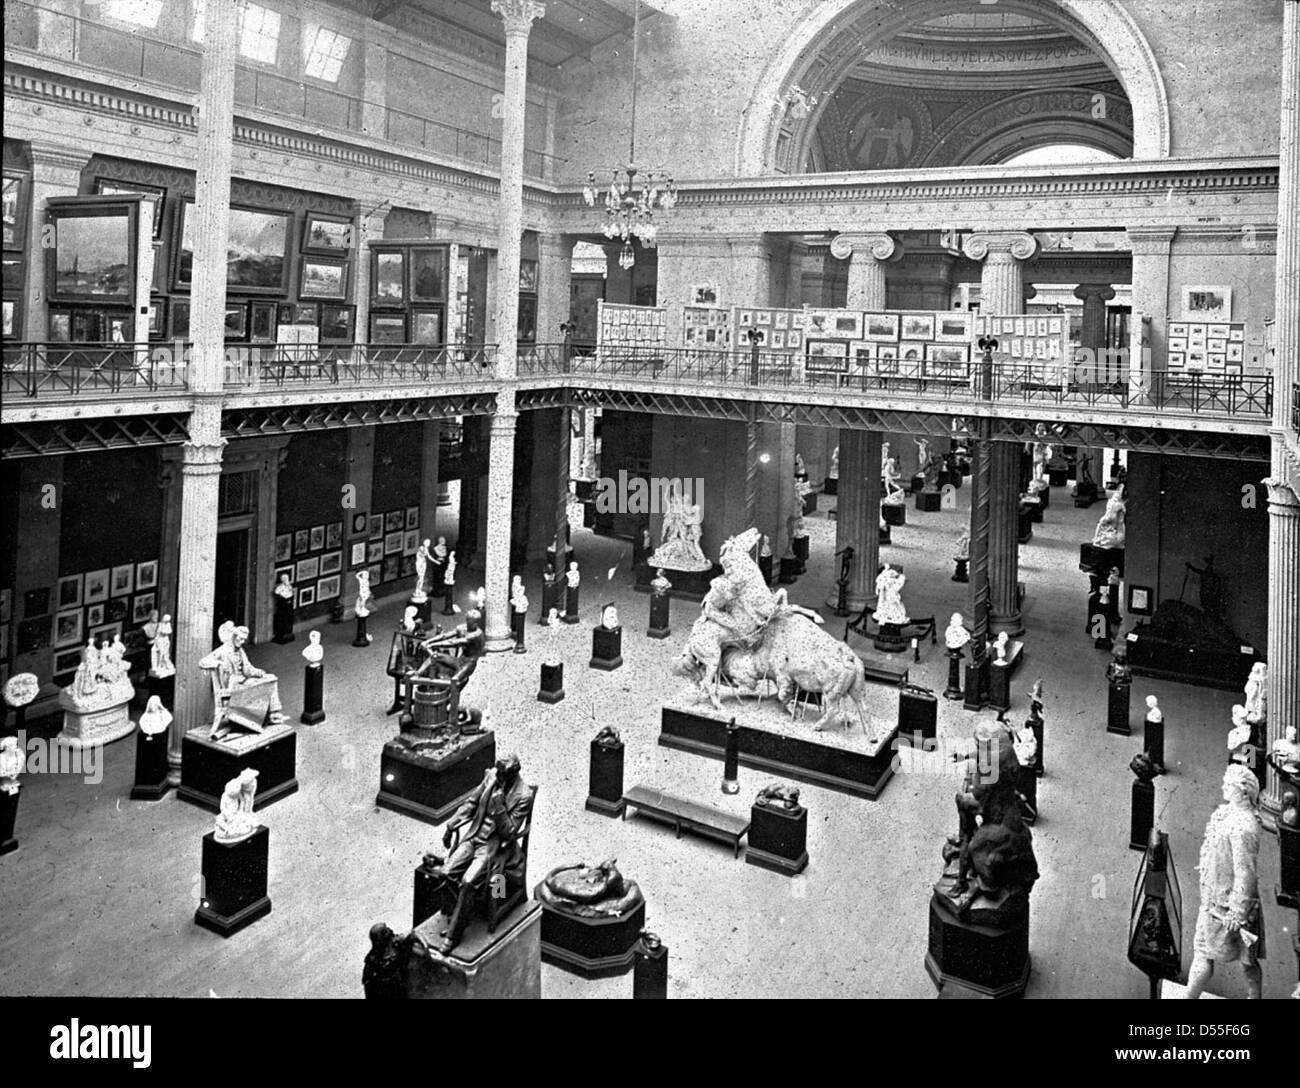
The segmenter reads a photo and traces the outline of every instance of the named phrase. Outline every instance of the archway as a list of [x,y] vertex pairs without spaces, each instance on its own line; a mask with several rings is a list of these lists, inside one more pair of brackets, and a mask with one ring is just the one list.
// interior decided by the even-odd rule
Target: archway
[[[799,171],[831,92],[842,82],[860,55],[909,28],[952,12],[951,0],[824,0],[795,26],[759,82],[743,118],[734,165],[739,177]],[[1133,109],[1133,158],[1141,159],[1165,158],[1170,154],[1170,125],[1167,93],[1154,55],[1134,21],[1116,0],[1003,0],[999,10],[1027,15],[1065,31],[1093,47],[1125,89]]]

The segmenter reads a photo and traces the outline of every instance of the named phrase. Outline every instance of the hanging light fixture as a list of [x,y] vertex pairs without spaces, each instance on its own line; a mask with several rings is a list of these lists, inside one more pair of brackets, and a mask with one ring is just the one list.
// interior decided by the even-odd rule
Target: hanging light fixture
[[[677,191],[673,178],[658,172],[641,172],[635,164],[636,118],[638,83],[640,0],[636,0],[634,14],[631,127],[628,165],[613,169],[608,191],[604,194],[605,220],[602,229],[607,238],[624,242],[618,265],[626,271],[635,264],[634,239],[647,248],[655,248],[657,241],[656,211],[669,210],[676,205]],[[588,206],[595,207],[601,195],[596,182],[596,173],[591,171],[583,194]]]

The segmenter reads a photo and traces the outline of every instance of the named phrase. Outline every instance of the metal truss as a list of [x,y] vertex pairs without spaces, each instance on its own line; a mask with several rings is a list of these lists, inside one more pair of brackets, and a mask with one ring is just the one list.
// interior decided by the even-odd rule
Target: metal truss
[[119,417],[101,417],[82,420],[68,420],[14,423],[0,426],[0,458],[8,459],[101,451],[115,449],[179,444],[188,441],[188,413]]
[[489,415],[495,411],[496,398],[494,393],[477,393],[428,398],[410,398],[397,400],[273,406],[227,410],[223,412],[222,434],[229,439],[275,434],[288,434],[327,429],[446,419],[464,415]]

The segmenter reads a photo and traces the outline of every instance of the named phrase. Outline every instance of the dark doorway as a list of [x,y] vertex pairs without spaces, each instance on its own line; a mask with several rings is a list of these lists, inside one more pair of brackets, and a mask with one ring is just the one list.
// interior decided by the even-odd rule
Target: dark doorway
[[238,626],[248,624],[247,612],[250,531],[247,527],[219,531],[217,543],[214,607],[213,646],[219,644],[216,633],[228,619]]

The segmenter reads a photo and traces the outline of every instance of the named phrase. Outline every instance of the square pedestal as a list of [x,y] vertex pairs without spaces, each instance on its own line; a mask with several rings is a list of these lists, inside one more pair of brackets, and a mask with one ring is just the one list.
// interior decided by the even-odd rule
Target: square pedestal
[[997,663],[996,661],[989,665],[989,682],[988,705],[999,710],[1006,710],[1010,708],[1011,702],[1011,677],[1012,669],[1009,663]]
[[942,494],[937,491],[926,491],[922,490],[915,493],[915,507],[918,512],[932,513],[941,511]]
[[445,930],[446,917],[439,913],[416,927],[414,934],[427,951],[408,960],[406,964],[407,997],[413,999],[539,999],[541,995],[540,974],[541,952],[541,903],[525,902],[500,923],[495,934],[488,934],[485,923],[477,916],[470,921],[459,944],[448,954],[437,953],[433,948]]
[[809,862],[806,847],[807,825],[807,809],[800,805],[793,809],[757,803],[752,806],[745,862],[792,876],[803,871]]
[[[608,977],[625,973],[632,968],[640,933],[645,924],[645,904],[643,900],[623,915],[600,917],[588,917],[572,914],[542,903],[541,939],[541,960],[586,978]],[[540,883],[533,894],[540,899]]]
[[[77,747],[111,743],[130,734],[136,728],[129,715],[129,699],[93,710],[79,710],[72,707],[65,694],[61,693],[60,704],[63,708],[63,728],[57,739],[59,743]],[[130,694],[130,685],[126,684],[126,689]]]
[[158,800],[165,796],[170,788],[168,781],[168,735],[166,731],[154,735],[137,730],[135,760],[135,778],[129,797],[134,800]]
[[838,477],[827,477],[824,481],[822,491],[826,496],[834,497],[838,497]]
[[650,600],[648,637],[656,639],[664,639],[670,636],[670,595],[665,594],[652,594]]
[[1131,685],[1108,684],[1107,733],[1125,736],[1131,735],[1130,715],[1131,711]]
[[795,583],[802,572],[802,566],[798,559],[792,556],[780,558],[779,564],[778,583],[787,585]]
[[540,688],[537,697],[539,701],[552,705],[561,701],[565,698],[563,670],[563,663],[542,663],[541,668]]
[[1112,568],[1117,568],[1121,577],[1124,573],[1125,548],[1102,548],[1089,543],[1082,543],[1080,547],[1079,567],[1082,572],[1094,575],[1104,580],[1108,577]]
[[214,812],[218,811],[220,798],[227,782],[236,777],[247,767],[259,773],[255,805],[257,810],[297,791],[296,766],[296,732],[290,725],[270,726],[261,734],[236,735],[219,742],[210,741],[207,728],[190,730],[182,741],[182,780],[177,792],[178,797]]
[[937,699],[933,693],[920,688],[905,688],[900,691],[898,711],[898,732],[900,740],[911,742],[918,737],[922,740],[935,739],[937,734]]
[[422,865],[415,867],[413,885],[413,916],[412,927],[416,928],[439,912],[443,905],[441,896],[435,890],[446,880],[440,873],[436,878],[432,872]]
[[235,843],[218,842],[213,831],[204,836],[202,846],[202,899],[195,915],[196,924],[227,937],[271,912],[271,902],[267,894],[269,830],[263,825],[247,838]]
[[1022,503],[1018,512],[1018,543],[1023,544],[1029,543],[1033,536],[1033,522],[1032,511]]
[[587,810],[614,817],[622,817],[625,807],[623,797],[624,757],[625,747],[621,741],[616,746],[593,740],[590,748],[589,793],[584,806]]
[[645,940],[639,940],[634,950],[633,999],[667,999],[669,948],[661,943],[652,948],[646,945]]
[[1279,882],[1276,888],[1276,898],[1279,905],[1293,909],[1300,909],[1300,828],[1289,827],[1279,821],[1277,825],[1280,864],[1279,869]]
[[902,526],[906,524],[906,507],[901,504],[881,504],[881,515],[886,524],[890,526]]
[[592,654],[589,665],[592,668],[604,671],[612,671],[622,666],[621,645],[622,627],[611,629],[602,626],[598,626],[593,629]]
[[10,853],[18,849],[18,843],[14,835],[14,831],[21,792],[21,786],[16,786],[11,790],[0,790],[0,856]]
[[1130,848],[1145,852],[1148,847],[1151,830],[1154,825],[1155,803],[1155,783],[1145,783],[1135,780],[1131,787]]
[[1027,907],[997,926],[975,924],[958,918],[946,896],[934,893],[929,910],[929,946],[924,966],[943,997],[1018,998],[1023,996],[1030,975],[1029,936],[1029,913]]
[[482,781],[484,772],[496,762],[495,736],[489,731],[479,735],[454,738],[454,742],[423,754],[398,738],[385,743],[381,756],[381,784],[374,803],[379,807],[402,813],[423,821],[436,824],[443,822]]

